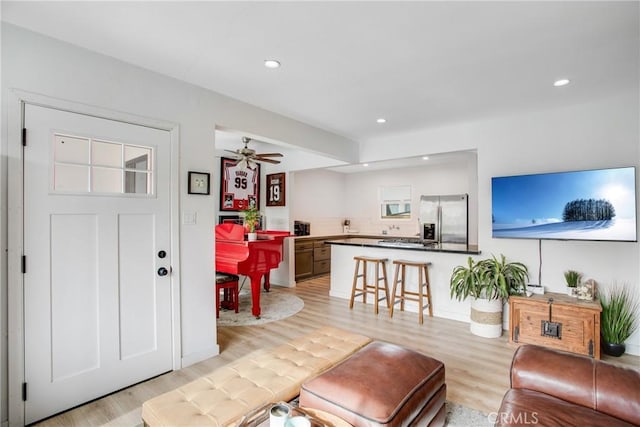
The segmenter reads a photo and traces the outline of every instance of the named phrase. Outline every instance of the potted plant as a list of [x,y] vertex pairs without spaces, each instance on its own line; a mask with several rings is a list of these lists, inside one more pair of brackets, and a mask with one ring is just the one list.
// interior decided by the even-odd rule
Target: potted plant
[[574,270],[569,270],[564,272],[564,275],[567,287],[567,295],[577,297],[577,287],[581,280],[582,274]]
[[247,230],[248,234],[248,240],[253,241],[257,240],[256,226],[258,225],[260,215],[259,211],[254,207],[256,206],[252,206],[248,209],[243,211],[244,215],[244,225]]
[[601,319],[601,327],[602,349],[604,353],[610,355],[617,357],[623,355],[626,349],[625,341],[634,333],[638,326],[638,311],[640,307],[636,296],[631,293],[626,287],[620,286],[614,286],[607,291],[600,294],[599,298],[602,306]]
[[458,266],[454,268],[450,281],[451,298],[455,297],[460,301],[472,296],[470,329],[473,334],[490,338],[502,336],[502,319],[503,301],[511,295],[522,294],[526,291],[526,280],[529,276],[527,267],[523,264],[518,262],[507,262],[504,255],[500,255],[500,259],[495,256],[476,262],[469,256],[467,266]]

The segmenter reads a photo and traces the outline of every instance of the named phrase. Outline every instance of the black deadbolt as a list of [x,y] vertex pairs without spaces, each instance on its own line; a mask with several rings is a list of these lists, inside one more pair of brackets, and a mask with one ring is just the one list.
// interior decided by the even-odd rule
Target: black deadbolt
[[161,259],[166,257],[166,252],[163,250],[162,250],[158,252],[158,257],[161,258]]
[[162,267],[158,269],[158,275],[161,276],[166,276],[168,274],[168,270],[166,268]]

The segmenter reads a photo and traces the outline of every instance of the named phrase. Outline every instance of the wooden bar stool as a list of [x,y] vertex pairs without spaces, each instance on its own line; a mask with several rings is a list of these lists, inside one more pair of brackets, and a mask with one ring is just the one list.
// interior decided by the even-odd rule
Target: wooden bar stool
[[[433,317],[432,308],[430,286],[428,268],[431,264],[430,262],[413,261],[403,260],[394,260],[395,269],[392,296],[390,307],[390,317],[393,317],[394,305],[400,301],[400,310],[404,312],[405,302],[406,300],[418,302],[418,307],[419,323],[423,325],[423,313],[425,308],[428,308],[430,317]],[[417,292],[409,291],[405,290],[406,272],[406,267],[418,267],[418,287]],[[400,285],[400,295],[397,295],[397,289],[399,283]]]
[[[378,315],[378,302],[382,300],[386,300],[387,309],[389,306],[389,296],[388,283],[386,271],[386,266],[387,258],[378,258],[362,256],[357,256],[353,258],[356,261],[352,289],[349,307],[351,310],[353,308],[354,298],[361,295],[363,296],[363,301],[366,305],[366,299],[367,293],[373,293],[375,298],[374,311]],[[374,263],[375,278],[372,284],[368,283],[367,278],[367,263]],[[379,296],[380,288],[379,281],[383,281],[384,298]],[[358,279],[362,277],[362,287],[358,287]],[[362,274],[360,271],[360,266],[362,262]],[[361,293],[356,294],[356,291],[361,291]]]
[[[239,292],[238,285],[239,277],[236,275],[216,272],[216,317],[219,318],[219,312],[221,307],[227,309],[234,309],[237,314],[239,310]],[[220,301],[220,290],[224,290],[223,302]]]

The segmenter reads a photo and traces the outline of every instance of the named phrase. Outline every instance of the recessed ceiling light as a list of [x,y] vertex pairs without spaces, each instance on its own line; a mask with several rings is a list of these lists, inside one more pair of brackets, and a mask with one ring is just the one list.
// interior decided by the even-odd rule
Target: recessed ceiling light
[[380,124],[385,123],[386,123],[386,119],[384,118],[379,118],[375,121]]
[[264,63],[265,67],[273,69],[278,68],[279,68],[281,64],[280,63],[279,61],[272,59],[268,59],[264,61]]
[[567,85],[571,82],[570,81],[569,79],[558,79],[560,80],[556,80],[553,84],[555,87],[559,87]]
[[427,156],[423,156],[422,158],[423,160],[427,160],[430,158]]
[[367,167],[370,165],[368,163],[364,163],[363,166],[363,167]]

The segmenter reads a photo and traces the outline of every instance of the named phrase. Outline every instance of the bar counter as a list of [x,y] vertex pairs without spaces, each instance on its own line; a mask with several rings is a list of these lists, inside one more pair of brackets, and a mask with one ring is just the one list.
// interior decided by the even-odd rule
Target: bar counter
[[[469,322],[469,300],[458,301],[450,297],[450,280],[453,269],[459,265],[466,265],[469,256],[477,259],[480,252],[476,246],[458,245],[453,244],[424,246],[420,244],[394,246],[383,240],[394,240],[394,237],[386,236],[382,239],[376,236],[352,236],[325,241],[331,245],[331,275],[329,296],[344,299],[345,310],[349,310],[348,306],[354,275],[354,256],[366,256],[386,259],[387,283],[392,292],[395,269],[393,261],[398,260],[429,262],[429,277],[434,316],[462,321]],[[417,269],[407,269],[406,284],[407,290],[417,291]],[[417,313],[417,303],[408,300],[405,307],[406,311]],[[388,315],[385,301],[380,301],[380,319]],[[413,238],[396,238],[407,243],[418,242]],[[416,327],[427,327],[429,322],[425,319],[425,325],[418,326],[416,313]],[[362,297],[356,300],[358,305],[362,306]],[[374,278],[372,268],[367,277]],[[372,298],[367,298],[367,304],[372,305]],[[373,313],[373,307],[367,309]]]
[[430,244],[421,246],[415,245],[410,246],[400,243],[396,245],[392,243],[381,243],[386,239],[374,238],[346,238],[326,241],[327,244],[336,245],[382,248],[387,249],[429,252],[452,253],[472,255],[477,255],[481,253],[477,245],[469,245],[449,243],[441,244]]

